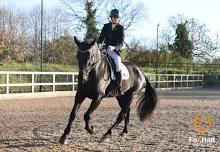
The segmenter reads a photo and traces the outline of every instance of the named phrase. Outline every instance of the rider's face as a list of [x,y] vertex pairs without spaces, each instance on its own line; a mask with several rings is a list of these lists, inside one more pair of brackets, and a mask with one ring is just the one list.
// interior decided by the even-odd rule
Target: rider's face
[[115,17],[111,17],[111,20],[113,24],[118,24],[119,22],[119,18]]

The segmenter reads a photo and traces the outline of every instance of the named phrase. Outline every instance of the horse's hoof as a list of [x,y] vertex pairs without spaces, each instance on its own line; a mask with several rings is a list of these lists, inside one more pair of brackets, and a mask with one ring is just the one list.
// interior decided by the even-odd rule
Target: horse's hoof
[[119,135],[123,137],[125,137],[127,135],[128,131],[127,130],[123,130]]
[[119,134],[121,137],[126,137],[127,135],[127,133],[123,132]]
[[64,138],[61,137],[58,142],[58,143],[63,145],[68,144],[68,140]]
[[94,131],[92,130],[87,131],[90,133],[88,134],[94,134]]
[[88,127],[84,128],[91,134],[94,134],[94,127],[92,126],[90,127],[86,128]]
[[109,140],[110,136],[111,135],[103,135],[99,141],[100,143],[103,142],[109,142],[110,138]]

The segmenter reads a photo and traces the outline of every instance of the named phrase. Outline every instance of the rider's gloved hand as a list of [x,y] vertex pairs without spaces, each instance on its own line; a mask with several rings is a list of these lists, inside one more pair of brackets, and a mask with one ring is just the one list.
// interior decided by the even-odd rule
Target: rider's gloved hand
[[114,46],[110,46],[108,47],[109,51],[111,51],[115,50],[115,47]]
[[100,50],[104,49],[103,48],[103,45],[102,44],[98,44],[99,51]]

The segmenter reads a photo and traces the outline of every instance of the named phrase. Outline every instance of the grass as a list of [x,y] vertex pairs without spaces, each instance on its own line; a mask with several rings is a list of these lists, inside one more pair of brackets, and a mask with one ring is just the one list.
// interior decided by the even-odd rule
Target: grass
[[[10,64],[4,64],[0,65],[0,71],[40,71],[40,64],[21,63],[21,64],[16,63],[12,63]],[[43,67],[43,71],[46,72],[77,72],[78,70],[78,69],[77,65],[66,65],[50,64],[44,64]]]
[[[0,71],[40,71],[40,64],[21,63],[10,63],[12,64],[6,63],[8,64],[5,63],[1,64],[0,65]],[[44,64],[43,67],[43,71],[46,72],[78,72],[78,66],[76,65],[70,65],[52,64]],[[187,69],[184,67],[169,67],[167,68],[158,66],[158,73],[178,74],[185,74],[187,73]],[[189,69],[189,73],[194,74],[203,73],[209,73],[216,72],[214,73],[220,72],[220,69],[216,68],[215,69],[209,68],[194,68],[190,67]],[[143,66],[139,66],[142,71],[146,73],[155,73],[155,71],[156,71],[154,66],[147,66],[141,65]]]

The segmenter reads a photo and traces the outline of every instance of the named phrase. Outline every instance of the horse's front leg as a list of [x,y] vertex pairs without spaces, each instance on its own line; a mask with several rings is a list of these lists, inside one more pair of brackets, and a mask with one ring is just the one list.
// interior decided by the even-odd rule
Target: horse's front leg
[[74,106],[72,110],[70,115],[68,124],[64,131],[64,132],[60,138],[58,142],[61,144],[65,144],[67,139],[67,135],[69,135],[71,128],[72,123],[75,118],[77,113],[79,109],[81,104],[85,98],[82,94],[82,93],[77,92],[76,94]]
[[93,134],[94,133],[93,128],[95,128],[91,125],[90,124],[89,122],[91,118],[90,116],[95,110],[99,105],[102,99],[101,98],[97,100],[92,100],[92,101],[89,108],[85,114],[84,115],[85,125],[85,129],[91,134]]

